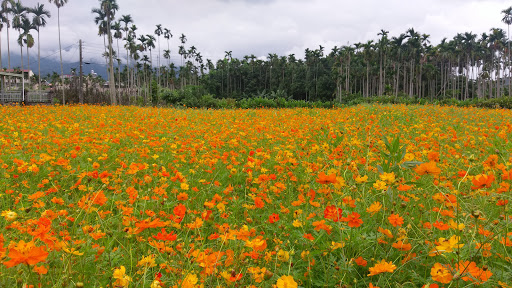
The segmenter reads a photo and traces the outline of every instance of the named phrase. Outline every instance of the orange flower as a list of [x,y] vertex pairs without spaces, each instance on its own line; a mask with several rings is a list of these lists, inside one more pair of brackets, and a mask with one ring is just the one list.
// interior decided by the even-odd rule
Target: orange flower
[[311,235],[313,234],[308,233],[306,234],[305,234],[302,236],[306,239],[311,240],[309,241],[313,241],[316,239]]
[[350,213],[347,217],[343,219],[344,221],[348,222],[348,226],[351,227],[356,228],[362,225],[363,221],[364,220],[360,219],[360,214],[359,214],[355,212]]
[[372,215],[372,216],[378,212],[382,209],[382,205],[381,203],[377,201],[370,205],[366,210],[367,213],[371,213]]
[[265,206],[265,202],[263,201],[261,197],[256,197],[254,198],[255,206],[258,208],[263,208]]
[[270,215],[268,221],[268,222],[272,224],[278,221],[279,219],[280,221],[279,214],[274,213]]
[[336,174],[334,173],[327,175],[323,172],[320,172],[317,179],[316,180],[317,183],[324,184],[328,184],[333,183],[333,184],[337,183]]
[[319,220],[321,221],[316,221],[311,224],[315,227],[315,231],[325,230],[328,234],[331,234],[332,227],[328,225],[325,224],[325,220]]
[[405,243],[401,240],[397,242],[392,244],[392,247],[397,249],[401,251],[408,251],[412,249],[412,245],[408,243]]
[[365,266],[367,266],[367,262],[363,257],[359,256],[359,257],[354,259],[354,262],[359,266],[367,267]]
[[443,265],[439,263],[435,263],[433,267],[431,269],[431,275],[433,280],[441,283],[446,284],[451,282],[453,278],[453,276],[449,269],[448,269]]
[[33,271],[39,274],[40,275],[42,275],[47,274],[48,270],[45,266],[34,266]]
[[188,199],[188,194],[184,192],[181,193],[177,195],[177,200],[182,201],[184,201]]
[[441,169],[437,167],[436,162],[430,162],[426,163],[423,163],[419,165],[414,168],[415,172],[420,175],[436,175],[440,174],[441,170]]
[[402,226],[404,222],[404,219],[400,216],[397,214],[393,214],[389,216],[388,219],[391,225],[395,226],[394,227],[398,226]]
[[49,253],[46,250],[46,246],[42,246],[36,247],[33,241],[27,242],[27,243],[22,240],[13,248],[9,248],[9,253],[8,257],[12,259],[2,264],[10,268],[19,264],[23,264],[34,265],[40,262],[45,261]]
[[333,205],[329,206],[327,206],[324,211],[324,218],[327,219],[331,219],[335,222],[339,222],[342,217],[342,209],[337,207]]
[[482,174],[475,176],[472,180],[472,184],[475,185],[470,188],[474,190],[484,188],[489,188],[491,185],[493,181],[494,183],[495,178],[493,174],[488,175],[484,174]]
[[391,262],[387,262],[383,259],[372,267],[369,268],[370,275],[369,273],[367,276],[372,276],[387,272],[390,273],[392,273],[396,268],[396,266]]

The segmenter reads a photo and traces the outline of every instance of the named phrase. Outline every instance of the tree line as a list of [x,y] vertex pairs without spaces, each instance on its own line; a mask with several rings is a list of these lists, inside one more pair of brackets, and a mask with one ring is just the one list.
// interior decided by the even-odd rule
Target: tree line
[[[315,49],[306,49],[304,60],[292,54],[284,56],[269,53],[266,57],[247,55],[240,59],[233,57],[232,51],[226,51],[224,57],[216,61],[205,59],[194,45],[187,47],[187,36],[180,34],[178,52],[180,61],[173,62],[170,41],[174,37],[170,29],[157,24],[154,31],[145,33],[139,31],[131,15],[123,15],[116,19],[119,6],[116,0],[99,0],[99,7],[91,9],[93,21],[98,27],[98,35],[103,37],[105,64],[108,68],[109,94],[111,104],[116,105],[123,97],[132,99],[141,98],[146,104],[162,90],[183,90],[188,86],[199,86],[201,90],[218,98],[238,99],[271,95],[282,98],[309,101],[341,101],[345,97],[368,97],[385,95],[404,96],[433,99],[448,98],[463,100],[470,99],[497,98],[510,94],[512,81],[510,41],[507,37],[512,19],[512,6],[502,11],[502,22],[508,26],[508,33],[502,28],[493,28],[480,35],[469,32],[459,33],[450,39],[444,39],[437,45],[430,44],[430,36],[411,28],[399,35],[392,36],[385,30],[380,31],[376,40],[333,48],[328,51],[322,45]],[[22,59],[24,45],[28,54],[35,41],[30,31],[36,31],[45,26],[50,14],[41,3],[33,8],[23,7],[20,1],[1,0],[0,29],[6,28],[9,38],[9,27],[17,30]],[[48,0],[60,9],[68,0]],[[8,62],[10,67],[10,49],[8,40]],[[63,74],[61,56],[61,75]],[[156,62],[152,59],[156,53]]]

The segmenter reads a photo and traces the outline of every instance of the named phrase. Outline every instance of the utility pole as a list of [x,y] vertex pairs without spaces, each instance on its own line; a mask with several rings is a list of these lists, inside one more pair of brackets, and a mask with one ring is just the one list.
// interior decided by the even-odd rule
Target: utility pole
[[80,59],[79,84],[79,100],[80,104],[83,104],[84,102],[83,92],[82,88],[83,78],[83,66],[82,47],[82,41],[80,38],[79,43],[79,55]]

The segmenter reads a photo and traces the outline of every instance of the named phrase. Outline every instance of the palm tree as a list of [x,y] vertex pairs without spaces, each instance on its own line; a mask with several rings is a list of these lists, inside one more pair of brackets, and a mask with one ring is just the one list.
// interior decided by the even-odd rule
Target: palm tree
[[[7,28],[8,26],[9,28],[10,24],[7,19],[7,15],[6,11],[2,10],[0,10],[0,34],[2,31],[5,24]],[[2,56],[1,49],[1,36],[0,38],[0,69],[2,69],[2,65],[1,54]],[[3,85],[3,83],[1,84]],[[3,88],[3,86],[1,87]]]
[[162,25],[161,24],[157,24],[156,26],[156,30],[154,32],[156,36],[157,34],[158,40],[158,55],[157,59],[158,71],[158,82],[160,85],[160,58],[161,54],[160,45],[160,37],[163,33]]
[[[168,65],[170,65],[170,60],[171,58],[170,53],[171,53],[169,41],[173,36],[170,30],[166,28],[164,28],[164,32],[163,33],[164,37],[167,41],[168,49],[166,51],[168,51],[168,57],[166,58],[168,61]],[[166,80],[168,84],[169,81],[168,76]],[[169,74],[170,73],[166,74],[169,75]],[[165,59],[165,54],[164,56]],[[165,51],[163,52],[165,53]]]
[[130,72],[129,65],[129,55],[128,42],[129,42],[128,38],[128,34],[130,30],[128,26],[130,24],[133,22],[131,15],[127,14],[129,15],[122,15],[118,22],[124,22],[124,27],[123,29],[125,33],[125,39],[123,39],[127,42],[125,46],[126,50],[126,66],[128,67],[127,72],[128,72],[127,76],[128,82],[129,80],[130,76],[129,70]]
[[17,30],[19,34],[18,41],[17,41],[20,46],[21,54],[21,70],[23,70],[23,36],[24,36],[21,31],[24,27],[23,28],[23,23],[26,18],[27,8],[22,5],[18,0],[17,2],[15,2],[11,9],[13,15],[12,24],[13,28]]
[[108,47],[109,69],[109,82],[110,96],[112,105],[116,105],[117,103],[115,87],[114,71],[113,66],[112,36],[111,29],[111,23],[115,16],[115,14],[119,7],[116,0],[99,0],[100,4],[100,8],[91,9],[93,13],[98,13],[99,16],[95,18],[95,22],[98,23],[102,14],[105,16],[106,26],[106,32],[108,39]]
[[[117,45],[117,54],[120,59],[119,40],[120,39],[122,39],[122,30],[120,22],[115,22],[113,26],[112,25],[112,30],[114,30],[114,35],[112,36],[116,39]],[[119,58],[118,60],[118,85],[119,91],[121,88],[121,78],[120,69],[121,71],[120,65],[121,63]]]
[[508,30],[508,39],[507,43],[508,47],[508,60],[509,84],[508,91],[509,95],[512,95],[511,92],[512,77],[510,76],[511,74],[511,61],[510,40],[510,26],[512,23],[512,6],[502,11],[504,15],[502,19],[503,23],[507,24]]
[[12,11],[11,10],[12,6],[14,6],[14,0],[1,0],[1,8],[3,13],[2,13],[5,18],[6,27],[7,31],[7,39],[8,59],[8,69],[12,68],[11,67],[10,62],[10,50],[9,31],[10,25],[9,15]]
[[60,62],[61,69],[61,73],[62,89],[63,105],[65,105],[65,101],[64,82],[63,68],[62,55],[61,41],[60,28],[60,8],[64,6],[68,1],[69,0],[49,0],[49,3],[54,3],[56,6],[58,10],[58,24],[59,42]]
[[[32,35],[30,34],[30,30],[36,30],[35,26],[28,18],[24,18],[22,23],[21,28],[23,32],[20,37],[24,37],[26,38],[21,40],[26,44],[27,50],[27,69],[30,70],[29,48],[32,48],[34,44],[34,39]],[[30,76],[28,79],[30,80]]]
[[41,79],[40,74],[41,76],[40,53],[40,29],[41,27],[45,27],[47,23],[46,18],[50,18],[51,16],[50,12],[49,11],[44,9],[44,4],[40,4],[38,3],[32,10],[31,8],[31,13],[34,14],[32,22],[35,27],[37,31],[38,37],[37,36],[38,46],[38,82],[39,92],[41,89]]

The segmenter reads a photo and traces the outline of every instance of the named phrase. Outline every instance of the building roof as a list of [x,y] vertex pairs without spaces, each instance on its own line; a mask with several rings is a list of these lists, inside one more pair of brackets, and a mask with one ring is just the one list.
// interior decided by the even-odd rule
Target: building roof
[[19,78],[24,77],[21,74],[13,73],[4,72],[0,71],[0,76],[4,76],[19,77]]

